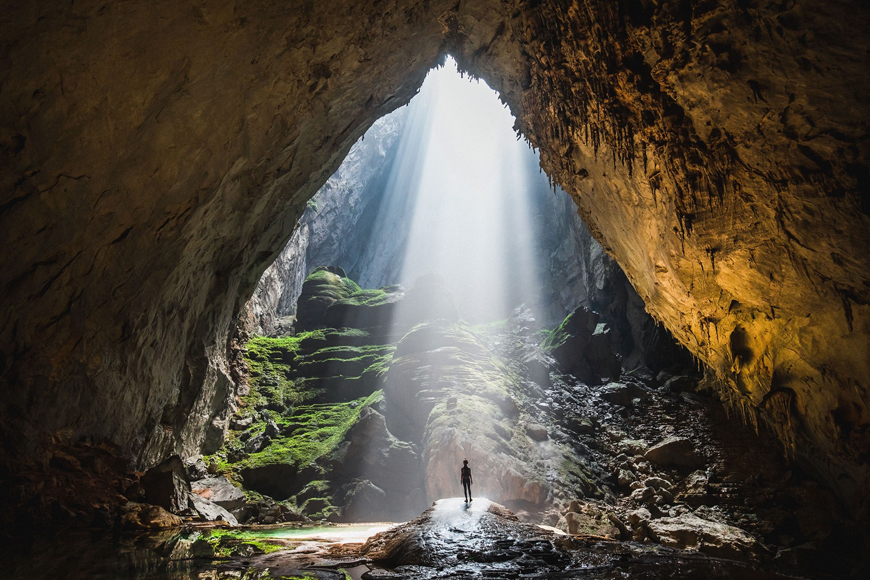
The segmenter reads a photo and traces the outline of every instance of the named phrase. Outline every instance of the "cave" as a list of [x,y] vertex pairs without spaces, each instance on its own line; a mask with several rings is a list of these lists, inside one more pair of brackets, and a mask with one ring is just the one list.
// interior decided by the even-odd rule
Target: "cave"
[[[565,319],[559,309],[549,313],[551,361],[523,361],[530,377],[546,384],[554,374],[578,377],[615,423],[624,424],[638,398],[678,421],[695,421],[738,464],[771,496],[746,495],[746,480],[711,481],[698,475],[700,457],[681,439],[663,451],[650,434],[647,449],[628,436],[607,473],[560,476],[578,490],[569,505],[559,505],[568,536],[533,527],[536,492],[528,486],[520,501],[469,510],[495,540],[487,549],[465,555],[490,564],[531,560],[565,573],[584,562],[604,579],[626,560],[641,577],[781,577],[774,574],[858,576],[866,575],[870,500],[870,347],[870,206],[868,146],[868,7],[858,1],[785,0],[514,0],[339,2],[49,2],[30,5],[3,4],[0,86],[0,213],[2,316],[0,327],[0,488],[5,540],[35,556],[2,573],[40,576],[39,555],[55,551],[84,578],[106,573],[89,551],[55,538],[59,530],[81,529],[86,544],[114,551],[119,527],[163,529],[154,558],[171,567],[169,552],[201,557],[206,547],[185,510],[202,511],[196,526],[222,512],[205,495],[184,492],[197,458],[218,453],[244,426],[243,399],[257,383],[256,336],[316,330],[339,346],[355,337],[332,336],[320,310],[308,329],[279,317],[307,296],[301,280],[281,305],[263,291],[310,219],[312,203],[368,132],[408,106],[430,73],[448,62],[498,93],[559,199],[603,267],[610,286]],[[631,457],[662,458],[669,449],[684,496],[700,485],[745,506],[747,519],[774,523],[761,541],[702,501],[681,514],[639,507],[664,496],[658,471],[637,489],[626,484]],[[449,565],[456,577],[468,577],[454,553],[421,549],[415,529],[437,530],[451,504],[438,504],[408,525],[369,538],[362,560],[416,567],[418,578]],[[275,477],[249,470],[243,478],[265,495],[323,499],[313,468],[284,462]],[[629,338],[640,320],[650,341],[617,353],[636,364],[603,384],[588,368],[604,360],[592,331]],[[366,437],[384,437],[400,458],[420,451],[403,441],[427,419],[392,425],[379,410],[355,410]],[[382,283],[355,285],[365,273],[318,262],[310,290],[329,286],[371,291]],[[577,440],[606,440],[601,423],[568,414],[564,398],[554,397],[547,412],[572,425]],[[478,349],[465,334],[434,328],[405,343],[407,353],[427,344]],[[438,284],[425,284],[402,295],[451,316]],[[276,558],[279,550],[237,540],[228,570],[250,557]],[[601,510],[594,488],[615,496],[637,502],[631,517]],[[669,542],[679,519],[691,519],[694,550]],[[508,417],[526,411],[492,392],[487,405]],[[528,313],[516,312],[505,326],[530,341]],[[681,359],[687,375],[667,376],[654,360]],[[360,487],[358,521],[368,521],[372,489]],[[581,282],[554,277],[574,307]],[[710,539],[721,525],[736,538],[727,551]],[[345,307],[340,322],[362,325],[367,312]],[[303,563],[323,578],[344,577],[314,559]],[[528,439],[546,443],[547,431],[527,423]],[[276,489],[274,479],[310,483],[304,489]],[[418,515],[435,496],[407,498]],[[554,244],[568,235],[550,219]],[[233,487],[225,511],[241,509]],[[789,492],[770,484],[780,476]]]

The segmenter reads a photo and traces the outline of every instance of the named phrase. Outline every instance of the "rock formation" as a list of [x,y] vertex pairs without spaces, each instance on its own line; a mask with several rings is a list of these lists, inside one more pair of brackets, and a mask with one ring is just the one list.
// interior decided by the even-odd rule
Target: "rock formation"
[[622,267],[649,310],[710,369],[709,381],[748,421],[765,420],[794,454],[811,464],[847,502],[864,511],[868,505],[870,277],[867,126],[867,6],[846,0],[664,2],[595,0],[523,2],[307,2],[297,5],[262,0],[239,4],[48,2],[26,6],[5,2],[0,30],[5,56],[0,78],[0,220],[2,308],[0,362],[4,446],[26,453],[50,437],[110,439],[147,467],[174,453],[196,454],[209,432],[224,430],[233,391],[226,362],[231,325],[269,263],[281,252],[308,200],[339,165],[351,146],[376,119],[406,103],[444,51],[497,90],[517,117],[517,129],[540,150],[543,169],[574,199],[595,236]]

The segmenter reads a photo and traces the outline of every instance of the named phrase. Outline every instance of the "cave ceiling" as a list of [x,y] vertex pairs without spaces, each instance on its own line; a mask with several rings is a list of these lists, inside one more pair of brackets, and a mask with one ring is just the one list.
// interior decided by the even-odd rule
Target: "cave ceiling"
[[307,201],[333,172],[352,145],[376,119],[410,101],[430,68],[446,53],[498,91],[517,119],[516,129],[540,151],[542,167],[574,200],[593,233],[624,270],[652,314],[710,370],[708,382],[744,420],[770,424],[791,454],[807,462],[851,504],[866,508],[870,443],[868,328],[870,289],[868,132],[868,7],[856,1],[655,0],[291,2],[258,0],[185,3],[164,1],[3,3],[0,85],[0,239],[2,243],[0,345],[4,438],[22,450],[49,436],[109,438],[146,466],[172,452],[194,455],[208,430],[220,429],[234,392],[226,355],[234,318],[290,235]]

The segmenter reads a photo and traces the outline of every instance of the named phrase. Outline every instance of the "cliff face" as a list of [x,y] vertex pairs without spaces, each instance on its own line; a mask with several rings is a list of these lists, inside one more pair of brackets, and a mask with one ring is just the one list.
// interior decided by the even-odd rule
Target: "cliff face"
[[309,2],[296,5],[264,0],[238,4],[216,1],[193,8],[176,2],[70,3],[55,1],[22,7],[4,2],[0,33],[6,64],[0,72],[0,243],[2,416],[7,446],[23,449],[46,436],[112,438],[147,466],[171,451],[195,452],[209,429],[219,429],[232,390],[223,364],[231,322],[289,238],[305,204],[335,170],[353,144],[375,120],[409,100],[443,50],[498,90],[517,118],[517,127],[540,149],[543,168],[576,202],[594,235],[623,268],[651,313],[712,370],[711,383],[750,419],[763,418],[853,505],[866,506],[870,368],[870,260],[867,119],[867,7],[859,2],[821,0],[657,3],[642,0],[554,2]]
[[[359,263],[364,253],[368,258],[362,268],[380,278],[394,274],[395,270],[383,271],[400,260],[391,260],[400,247],[403,236],[379,236],[378,243],[388,245],[373,253],[363,238],[368,235],[384,190],[384,181],[395,158],[395,150],[407,116],[407,108],[402,108],[378,120],[352,148],[338,169],[309,202],[290,240],[273,263],[265,271],[244,311],[247,329],[260,334],[269,334],[277,330],[279,318],[296,314],[296,304],[305,278],[316,266],[336,264],[343,266],[349,261]],[[403,216],[392,216],[400,228]]]

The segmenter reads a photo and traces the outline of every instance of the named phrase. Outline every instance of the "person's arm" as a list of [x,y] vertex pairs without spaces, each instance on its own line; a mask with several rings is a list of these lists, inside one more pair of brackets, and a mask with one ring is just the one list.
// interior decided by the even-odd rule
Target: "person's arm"
[[469,469],[469,483],[472,484],[473,484],[473,479],[470,468]]

